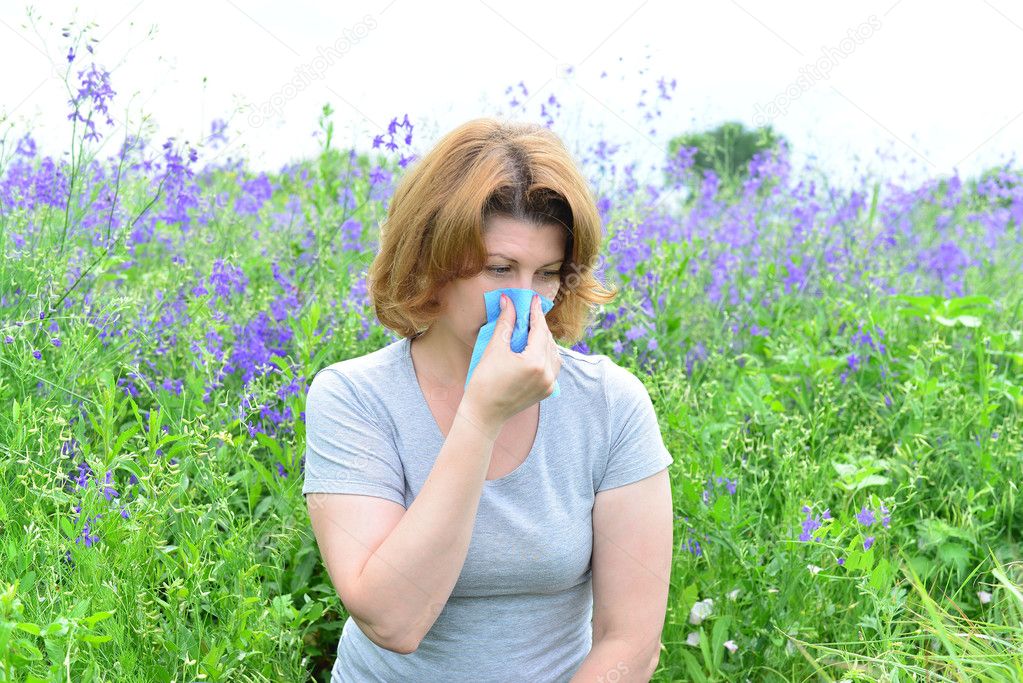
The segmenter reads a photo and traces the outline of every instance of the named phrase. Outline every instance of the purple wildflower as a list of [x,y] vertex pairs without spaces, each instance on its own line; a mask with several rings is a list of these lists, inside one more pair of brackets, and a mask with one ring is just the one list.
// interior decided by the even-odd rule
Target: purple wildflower
[[103,494],[108,502],[120,494],[113,488],[108,485],[112,483],[112,472],[107,470],[105,477],[103,490]]
[[875,516],[872,510],[864,506],[861,511],[856,516],[857,521],[866,527],[870,527],[876,520]]
[[820,515],[812,517],[812,511],[809,507],[804,505],[803,510],[806,514],[806,518],[802,521],[802,532],[799,537],[800,542],[807,542],[812,538],[816,541],[820,541],[819,537],[814,538],[813,532],[817,529],[821,527],[822,520]]
[[78,466],[78,475],[75,479],[75,484],[81,488],[86,488],[88,484],[89,475],[93,473],[87,462],[83,461]]

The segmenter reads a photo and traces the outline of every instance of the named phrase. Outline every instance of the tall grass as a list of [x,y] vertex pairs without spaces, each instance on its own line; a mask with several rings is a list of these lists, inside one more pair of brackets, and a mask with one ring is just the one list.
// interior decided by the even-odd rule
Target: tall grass
[[[664,162],[665,186],[641,188],[605,139],[584,153],[609,234],[599,274],[624,288],[620,302],[603,308],[578,351],[607,354],[642,377],[653,396],[673,463],[677,546],[657,680],[1023,681],[1023,576],[1021,526],[1023,319],[1023,178],[1005,167],[973,179],[941,178],[910,188],[876,178],[847,193],[810,168],[792,172],[785,149],[753,159],[746,178],[729,185],[689,172],[692,149]],[[57,159],[40,156],[30,134],[6,136],[0,156],[0,498],[0,681],[232,681],[327,680],[345,612],[320,561],[301,494],[305,391],[316,370],[331,362],[367,353],[395,338],[376,323],[366,296],[365,275],[391,190],[415,150],[409,117],[395,118],[369,154],[336,147],[330,107],[320,117],[320,154],[271,173],[253,173],[218,147],[231,131],[216,121],[205,145],[152,141],[103,120],[113,92],[108,73],[75,48],[68,68],[73,154]],[[103,159],[96,151],[112,139],[119,150]]]

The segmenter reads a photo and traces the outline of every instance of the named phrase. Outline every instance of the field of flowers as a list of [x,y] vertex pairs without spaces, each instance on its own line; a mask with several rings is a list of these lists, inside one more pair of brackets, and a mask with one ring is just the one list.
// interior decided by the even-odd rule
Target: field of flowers
[[[578,351],[607,354],[645,380],[655,404],[673,464],[677,548],[657,680],[1023,681],[1023,173],[1007,166],[974,178],[945,177],[909,187],[881,178],[844,191],[811,169],[793,170],[786,149],[755,157],[740,183],[692,173],[693,147],[665,161],[662,185],[643,184],[615,154],[615,140],[599,140],[579,160],[592,179],[608,235],[600,276],[624,289],[619,301],[602,309]],[[271,173],[257,173],[222,152],[233,131],[220,120],[201,144],[149,140],[110,118],[115,86],[89,49],[68,51],[68,151],[57,159],[40,154],[30,132],[9,133],[0,145],[0,681],[326,681],[345,614],[320,560],[301,493],[305,391],[315,371],[332,362],[367,353],[394,339],[373,317],[364,280],[393,185],[420,148],[409,116],[396,117],[365,154],[338,147],[329,106],[320,118],[320,154]],[[558,109],[552,95],[538,120]]]

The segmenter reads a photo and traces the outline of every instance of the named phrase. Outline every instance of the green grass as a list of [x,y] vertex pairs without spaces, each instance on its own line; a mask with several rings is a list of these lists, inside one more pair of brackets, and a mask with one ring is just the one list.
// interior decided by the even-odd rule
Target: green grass
[[[64,202],[29,202],[28,183],[15,184],[0,216],[0,326],[0,420],[0,681],[326,681],[345,614],[321,563],[300,491],[305,386],[326,363],[373,351],[392,339],[375,321],[361,288],[386,200],[372,196],[367,174],[377,163],[399,171],[391,161],[349,156],[328,145],[318,158],[269,176],[274,196],[253,214],[235,208],[252,175],[226,166],[191,176],[137,171],[99,181],[84,157]],[[868,238],[888,224],[880,211],[895,193],[879,192],[869,206],[811,235],[793,261],[786,254],[794,196],[739,197],[701,216],[706,231],[690,240],[636,237],[654,248],[631,268],[606,272],[624,290],[617,322],[590,330],[586,352],[608,354],[643,378],[651,391],[669,450],[677,520],[676,550],[657,681],[1023,681],[1023,566],[1021,559],[1023,292],[1016,224],[1010,222],[985,263],[961,269],[964,295],[928,294],[935,282],[903,267],[921,260],[921,246],[872,247]],[[753,207],[764,216],[760,257],[732,248],[757,274],[730,275],[724,288],[741,296],[713,298],[715,229],[732,230],[736,211]],[[982,244],[986,234],[971,212],[995,212],[1002,205],[972,189],[947,212],[963,246]],[[830,235],[846,246],[844,267],[813,267],[805,288],[787,289],[788,262],[823,263]],[[933,227],[941,196],[915,198],[905,206],[924,245],[948,239]],[[609,223],[612,241],[631,218],[641,226],[649,208],[617,199]],[[40,173],[40,159],[8,159],[4,174]],[[713,612],[698,626],[689,623],[690,608],[704,598],[714,599]],[[804,504],[822,524],[801,542]],[[114,218],[102,208],[102,187],[119,191]],[[221,297],[209,276],[223,265],[229,282]],[[679,221],[700,207],[664,206]],[[855,519],[866,506],[878,519],[870,528]],[[75,484],[83,461],[96,475]],[[633,325],[648,325],[646,336],[628,338]],[[193,217],[184,224],[172,207]]]

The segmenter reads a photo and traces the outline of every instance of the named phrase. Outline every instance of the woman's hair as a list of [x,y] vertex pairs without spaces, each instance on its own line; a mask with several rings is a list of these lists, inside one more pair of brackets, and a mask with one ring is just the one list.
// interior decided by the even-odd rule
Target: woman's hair
[[582,338],[595,306],[608,303],[618,295],[618,288],[607,289],[591,274],[603,239],[599,212],[589,186],[557,134],[538,124],[500,121],[492,118],[480,118],[468,121],[444,136],[428,154],[412,164],[395,189],[386,218],[380,228],[379,250],[367,273],[369,295],[380,323],[404,337],[412,337],[428,328],[439,315],[438,289],[452,279],[475,276],[485,267],[487,256],[482,230],[491,216],[499,215],[536,224],[562,224],[567,231],[566,247],[555,304],[545,318],[554,338],[574,345]]

